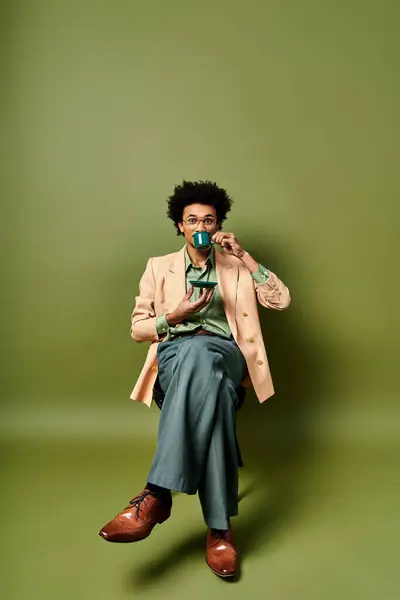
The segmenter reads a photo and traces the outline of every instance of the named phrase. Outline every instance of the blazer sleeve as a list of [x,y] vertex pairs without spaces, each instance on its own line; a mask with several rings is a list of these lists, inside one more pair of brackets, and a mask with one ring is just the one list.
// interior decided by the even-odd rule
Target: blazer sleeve
[[269,271],[269,275],[267,281],[263,283],[259,283],[253,279],[253,282],[259,304],[263,307],[278,310],[283,310],[287,308],[291,301],[290,292],[286,286],[273,272]]
[[155,312],[154,306],[155,288],[155,280],[153,268],[153,260],[151,257],[147,263],[145,271],[139,283],[139,296],[136,297],[135,307],[131,316],[131,327],[130,332],[133,339],[138,342],[151,341],[159,341],[159,338],[156,326],[156,322],[157,318]]

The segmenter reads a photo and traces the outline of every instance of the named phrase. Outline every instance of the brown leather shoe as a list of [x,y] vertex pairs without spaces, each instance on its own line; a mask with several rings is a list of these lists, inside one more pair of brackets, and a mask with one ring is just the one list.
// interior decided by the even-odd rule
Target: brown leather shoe
[[232,577],[236,575],[238,570],[236,549],[233,540],[231,525],[229,523],[229,530],[225,532],[217,532],[216,530],[208,529],[206,555],[206,561],[210,569],[217,575],[221,577]]
[[145,489],[140,494],[130,501],[130,505],[121,512],[111,521],[104,526],[98,534],[106,540],[112,542],[135,542],[147,538],[156,524],[161,523],[168,519],[171,513],[172,499],[162,500],[154,495],[151,491]]

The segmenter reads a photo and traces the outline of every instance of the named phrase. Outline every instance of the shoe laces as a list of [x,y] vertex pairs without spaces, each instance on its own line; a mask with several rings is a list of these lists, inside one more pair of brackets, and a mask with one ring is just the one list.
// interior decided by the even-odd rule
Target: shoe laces
[[139,517],[140,511],[142,511],[142,504],[146,504],[149,498],[149,496],[153,496],[151,492],[147,490],[144,490],[143,492],[134,498],[130,500],[129,504],[133,507],[136,508],[136,517]]
[[213,538],[218,539],[223,539],[224,541],[228,541],[229,537],[229,530],[223,530],[211,529],[211,533]]

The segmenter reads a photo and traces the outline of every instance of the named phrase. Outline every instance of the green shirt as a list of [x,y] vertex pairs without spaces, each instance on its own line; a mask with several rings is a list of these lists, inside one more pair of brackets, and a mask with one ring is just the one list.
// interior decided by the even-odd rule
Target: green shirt
[[[165,315],[157,318],[156,323],[156,328],[160,337],[166,336],[164,341],[169,341],[179,335],[193,333],[198,329],[203,329],[227,339],[232,339],[231,331],[227,321],[220,293],[217,285],[214,289],[214,293],[208,305],[195,314],[189,319],[179,324],[179,326],[169,326]],[[186,291],[189,291],[190,285],[190,280],[217,281],[217,277],[215,265],[215,248],[211,249],[204,267],[195,267],[192,263],[186,248],[185,249],[186,287]],[[260,264],[258,270],[252,274],[253,279],[259,283],[265,283],[268,279],[270,271]],[[195,287],[192,295],[189,301],[194,302],[200,297],[200,288]]]

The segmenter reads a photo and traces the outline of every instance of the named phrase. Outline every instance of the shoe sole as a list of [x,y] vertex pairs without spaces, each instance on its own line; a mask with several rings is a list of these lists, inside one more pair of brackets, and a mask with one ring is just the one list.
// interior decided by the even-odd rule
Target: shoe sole
[[222,574],[214,570],[209,564],[206,559],[206,561],[205,561],[210,570],[216,575],[222,578],[230,578],[234,577],[238,574],[238,570],[231,574]]
[[148,538],[150,536],[149,535],[144,537],[132,540],[119,540],[107,538],[99,534],[100,537],[106,541],[110,543],[133,543],[141,541]]

